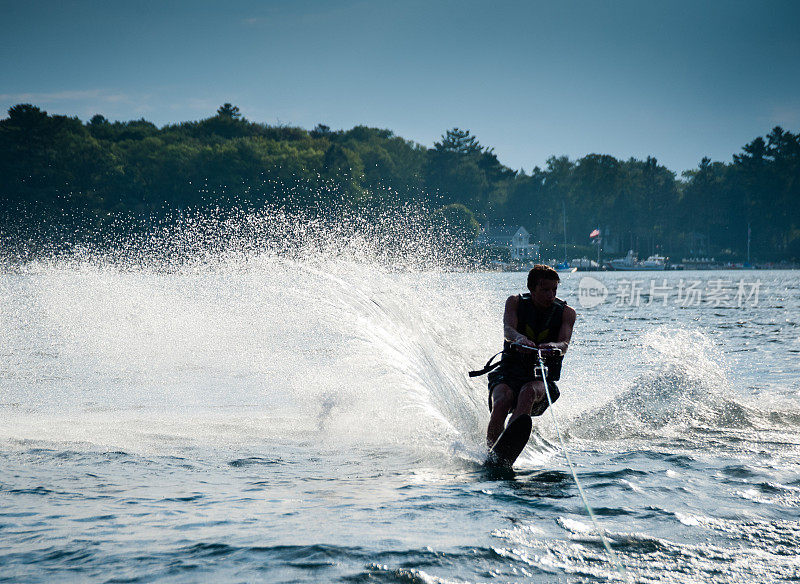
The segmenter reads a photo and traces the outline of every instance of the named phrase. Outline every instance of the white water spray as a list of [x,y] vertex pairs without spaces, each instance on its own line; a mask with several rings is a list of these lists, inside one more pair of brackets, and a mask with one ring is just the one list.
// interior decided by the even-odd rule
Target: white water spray
[[[377,225],[350,218],[327,222],[276,214],[246,217],[245,225],[194,219],[169,230],[126,242],[122,249],[93,253],[85,249],[10,269],[1,278],[5,301],[1,314],[4,338],[15,351],[2,357],[3,404],[9,421],[2,433],[6,438],[82,442],[110,447],[156,449],[175,443],[259,443],[269,439],[313,437],[327,441],[428,444],[442,453],[456,440],[479,441],[484,417],[482,389],[469,384],[464,373],[495,327],[485,319],[485,306],[491,303],[489,288],[475,287],[475,275],[453,273],[458,254],[432,244],[416,217],[392,217]],[[387,246],[387,237],[405,236],[400,246]]]

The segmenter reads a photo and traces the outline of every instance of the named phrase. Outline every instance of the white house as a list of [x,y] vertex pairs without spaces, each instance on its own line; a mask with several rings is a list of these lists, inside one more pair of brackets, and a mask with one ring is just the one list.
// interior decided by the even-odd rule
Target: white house
[[523,226],[513,227],[502,226],[500,227],[487,227],[482,229],[476,241],[478,244],[502,247],[510,247],[513,260],[527,260],[537,258],[540,250],[538,244],[530,244],[530,234]]

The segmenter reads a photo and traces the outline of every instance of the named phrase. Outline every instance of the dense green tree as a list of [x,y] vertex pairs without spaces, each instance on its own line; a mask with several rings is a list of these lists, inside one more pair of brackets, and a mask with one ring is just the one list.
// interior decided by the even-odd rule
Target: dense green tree
[[529,174],[503,166],[492,149],[482,145],[470,131],[453,127],[430,149],[395,135],[391,130],[358,126],[344,132],[319,123],[312,131],[284,125],[273,126],[247,121],[238,107],[226,102],[210,118],[158,127],[144,119],[113,123],[98,113],[84,124],[76,118],[50,114],[31,104],[16,104],[0,122],[0,232],[10,226],[66,224],[67,230],[79,233],[82,225],[106,224],[110,215],[162,217],[171,212],[195,208],[260,208],[266,205],[323,209],[343,205],[372,209],[419,201],[436,210],[430,218],[451,235],[471,239],[479,223],[523,224],[541,244],[562,244],[565,234],[570,245],[585,246],[589,231],[601,226],[607,242],[623,250],[632,247],[642,254],[664,250],[675,256],[697,254],[743,259],[748,225],[752,227],[754,259],[800,258],[800,136],[778,127],[746,144],[728,164],[705,159],[679,179],[654,158],[621,160],[605,154],[590,154],[576,160],[555,156]]
[[437,209],[432,215],[432,222],[434,227],[439,231],[445,233],[450,237],[467,242],[473,241],[478,235],[480,231],[480,226],[473,212],[463,205],[459,204],[450,204]]
[[229,103],[224,103],[217,111],[217,117],[224,118],[237,119],[241,117],[240,109],[236,106]]
[[475,136],[471,135],[470,130],[461,130],[458,128],[453,128],[444,134],[440,142],[434,142],[434,148],[439,152],[448,152],[461,155],[470,156],[476,156],[483,153],[484,149],[480,144]]
[[440,141],[434,144],[434,148],[428,151],[425,172],[427,189],[441,203],[460,203],[475,211],[484,218],[499,213],[507,197],[508,187],[507,181],[512,179],[515,173],[501,166],[491,149],[484,148],[469,131],[455,128],[447,131]]

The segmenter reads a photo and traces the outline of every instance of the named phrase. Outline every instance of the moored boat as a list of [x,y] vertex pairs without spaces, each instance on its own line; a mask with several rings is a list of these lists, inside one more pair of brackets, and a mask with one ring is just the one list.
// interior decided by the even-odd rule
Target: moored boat
[[557,272],[566,273],[572,273],[578,270],[577,266],[572,268],[568,262],[565,261],[560,263],[555,264],[554,268]]
[[630,249],[628,253],[624,258],[613,259],[606,263],[607,267],[612,270],[623,271],[662,271],[666,269],[667,262],[668,258],[656,254],[649,256],[646,260],[638,261],[637,255]]

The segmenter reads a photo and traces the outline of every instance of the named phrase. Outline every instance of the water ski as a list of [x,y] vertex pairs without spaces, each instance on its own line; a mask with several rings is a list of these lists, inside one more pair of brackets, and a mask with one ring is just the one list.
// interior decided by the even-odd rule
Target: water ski
[[528,441],[532,428],[532,420],[530,416],[523,414],[518,417],[509,424],[497,440],[490,450],[486,463],[489,466],[500,466],[511,467],[524,448]]

